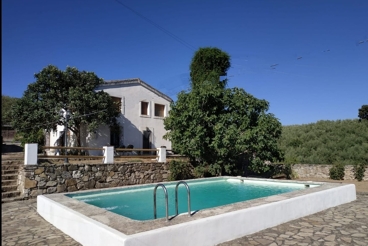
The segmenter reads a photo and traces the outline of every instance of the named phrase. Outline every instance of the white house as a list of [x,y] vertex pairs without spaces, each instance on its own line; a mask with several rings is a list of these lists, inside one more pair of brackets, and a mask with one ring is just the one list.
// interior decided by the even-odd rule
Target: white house
[[[94,147],[111,146],[125,146],[132,145],[136,148],[151,149],[157,148],[165,145],[167,149],[171,149],[171,142],[162,138],[166,132],[164,128],[163,119],[167,116],[170,109],[170,105],[172,99],[138,78],[134,79],[116,80],[106,81],[95,90],[98,91],[103,91],[107,93],[116,101],[120,102],[120,115],[117,119],[120,125],[120,129],[111,129],[107,126],[100,126],[96,132],[88,134],[82,132],[82,146]],[[54,145],[63,132],[63,126],[58,126],[57,132],[51,132],[50,136],[49,145]],[[89,151],[90,155],[102,154],[97,151]],[[68,146],[73,142],[72,137],[68,137]]]

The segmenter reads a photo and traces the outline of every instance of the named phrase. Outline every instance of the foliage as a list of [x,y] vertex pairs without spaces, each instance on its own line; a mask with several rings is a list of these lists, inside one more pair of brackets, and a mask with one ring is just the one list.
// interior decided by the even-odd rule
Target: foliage
[[20,141],[22,147],[23,146],[24,147],[26,143],[37,143],[38,145],[38,152],[40,153],[42,152],[42,148],[40,147],[44,146],[45,142],[45,138],[44,131],[43,129],[32,129],[26,134],[22,134],[18,132],[17,133],[15,137],[16,141]]
[[279,147],[285,154],[285,163],[296,164],[294,163],[307,164],[330,164],[339,163],[347,165],[349,164],[364,163],[368,163],[368,121],[360,122],[357,119],[355,120],[321,121],[312,124],[285,126],[282,127],[282,135],[279,141]]
[[329,175],[331,179],[336,180],[343,180],[345,175],[345,168],[343,164],[335,164],[330,168],[329,173]]
[[359,120],[368,120],[368,105],[361,105],[363,106],[359,109],[358,113],[358,117],[361,119]]
[[362,181],[364,177],[365,169],[367,168],[367,164],[363,163],[359,163],[361,164],[356,164],[353,166],[354,178],[358,180],[358,181]]
[[172,181],[179,180],[183,180],[190,179],[194,177],[192,172],[193,168],[188,162],[172,160],[169,165],[170,175],[169,180]]
[[1,110],[2,118],[1,120],[3,126],[3,124],[8,124],[11,122],[11,118],[10,114],[12,106],[16,104],[16,103],[19,99],[20,98],[11,97],[4,95],[2,95],[2,112]]
[[229,56],[225,53],[216,48],[202,48],[195,53],[191,66],[191,90],[179,92],[177,101],[172,103],[169,115],[164,121],[165,129],[169,131],[164,137],[170,140],[175,151],[188,157],[197,174],[203,176],[230,174],[238,174],[246,162],[253,171],[260,172],[269,169],[265,162],[281,159],[281,153],[278,148],[277,141],[281,134],[281,124],[272,114],[266,113],[269,107],[268,101],[260,100],[247,93],[241,88],[225,88],[227,80],[218,80],[226,72],[230,65]]
[[99,125],[104,124],[113,125],[119,113],[117,109],[109,95],[102,91],[93,91],[104,81],[91,72],[79,71],[75,68],[67,67],[65,71],[61,71],[55,66],[49,65],[38,73],[34,75],[36,82],[29,84],[21,99],[16,103],[12,109],[12,126],[27,139],[30,131],[37,131],[41,129],[56,129],[56,125],[64,125],[64,118],[60,116],[60,109],[67,109],[70,113],[71,117],[68,121],[68,129],[72,131],[76,136],[77,142],[77,147],[81,144],[80,133],[81,126],[87,125],[90,132],[96,130]]

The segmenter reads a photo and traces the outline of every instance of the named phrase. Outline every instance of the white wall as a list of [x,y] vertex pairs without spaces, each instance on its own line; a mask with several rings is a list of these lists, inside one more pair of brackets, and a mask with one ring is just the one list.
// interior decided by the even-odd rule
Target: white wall
[[[132,144],[136,148],[143,148],[143,131],[147,129],[147,128],[151,130],[151,148],[156,148],[161,146],[165,146],[169,149],[171,149],[171,142],[163,139],[163,135],[166,134],[163,123],[163,118],[154,116],[154,103],[165,105],[166,116],[170,106],[169,101],[144,87],[141,84],[125,84],[111,85],[108,87],[103,86],[103,90],[114,97],[118,97],[122,99],[121,110],[122,115],[117,119],[122,127],[123,125],[122,137],[121,135],[122,142],[125,146]],[[149,102],[149,116],[141,116],[141,101]]]

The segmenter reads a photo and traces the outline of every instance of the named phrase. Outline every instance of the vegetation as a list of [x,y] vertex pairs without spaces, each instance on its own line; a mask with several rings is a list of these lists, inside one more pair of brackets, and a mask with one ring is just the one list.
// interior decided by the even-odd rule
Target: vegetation
[[341,164],[335,164],[330,168],[329,173],[330,178],[334,180],[343,180],[345,175],[345,169],[344,165],[340,163]]
[[5,125],[10,124],[11,120],[11,116],[10,114],[12,106],[16,104],[16,102],[20,99],[18,98],[12,97],[4,95],[2,95],[2,117],[1,122],[2,120],[2,125]]
[[368,121],[350,120],[340,120],[336,121],[319,121],[315,123],[303,125],[284,126],[282,134],[278,144],[285,154],[285,163],[316,164],[333,164],[337,163],[346,164],[352,164],[368,163]]
[[172,103],[169,115],[164,121],[165,129],[169,131],[164,137],[170,140],[175,151],[188,157],[198,176],[205,176],[229,174],[240,174],[244,169],[245,165],[255,172],[263,172],[270,168],[264,162],[280,160],[282,156],[277,144],[277,140],[281,134],[281,123],[271,114],[267,113],[269,106],[267,101],[258,99],[239,88],[226,88],[227,80],[220,80],[220,76],[225,75],[230,65],[230,58],[228,54],[216,48],[201,48],[195,54],[190,65],[191,71],[191,90],[179,92],[177,101]]
[[169,164],[170,175],[169,178],[170,181],[180,180],[184,180],[193,178],[194,176],[192,172],[193,171],[193,167],[188,162],[184,161],[171,160]]
[[[65,71],[61,71],[55,66],[49,65],[38,73],[34,75],[36,82],[30,84],[20,100],[12,107],[11,116],[11,124],[28,142],[42,130],[47,129],[56,129],[56,125],[63,125],[65,119],[59,114],[62,109],[69,111],[71,117],[68,121],[68,129],[72,131],[76,136],[77,142],[77,146],[80,146],[80,132],[82,126],[86,126],[90,132],[96,130],[99,125],[104,124],[113,125],[119,112],[108,94],[102,91],[95,92],[96,87],[103,83],[103,79],[98,78],[93,72],[79,71],[75,68],[67,67]],[[33,141],[37,141],[36,137]]]
[[358,180],[358,181],[362,181],[364,177],[365,169],[367,168],[367,164],[365,163],[359,163],[361,164],[356,164],[353,166],[354,178]]
[[360,120],[368,120],[368,105],[363,105],[358,111],[358,116]]

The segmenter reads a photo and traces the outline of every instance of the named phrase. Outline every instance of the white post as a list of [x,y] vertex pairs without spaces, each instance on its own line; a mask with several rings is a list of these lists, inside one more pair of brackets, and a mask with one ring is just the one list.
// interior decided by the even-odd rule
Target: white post
[[161,148],[157,148],[158,152],[158,160],[156,161],[161,162],[166,162],[166,148],[165,146],[161,146]]
[[106,164],[113,164],[114,162],[114,147],[112,146],[105,146],[103,147],[104,151],[104,156],[103,163]]
[[32,143],[28,144],[25,144],[24,164],[25,165],[37,165],[37,161],[38,145],[37,143]]

